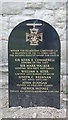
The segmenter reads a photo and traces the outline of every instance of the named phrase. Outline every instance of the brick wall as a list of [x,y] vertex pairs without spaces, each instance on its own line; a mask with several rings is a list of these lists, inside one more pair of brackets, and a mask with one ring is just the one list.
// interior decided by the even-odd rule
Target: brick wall
[[[64,117],[66,112],[65,110],[66,106],[65,105],[66,97],[64,93],[66,90],[66,77],[68,77],[66,71],[66,2],[56,2],[58,1],[52,2],[46,2],[38,0],[40,1],[38,2],[32,2],[32,0],[29,1],[31,2],[27,1],[29,2],[3,2],[2,5],[2,9],[0,8],[0,42],[0,78],[1,76],[0,83],[0,90],[2,90],[2,92],[0,91],[2,94],[1,102],[1,106],[0,109],[2,110],[3,114],[2,114],[4,118],[7,117],[22,117],[20,116],[26,117],[27,114],[27,118],[30,117],[32,117],[32,112],[35,118],[36,117],[35,113],[38,114],[38,117],[60,117]],[[61,109],[58,115],[58,110],[54,109],[52,114],[52,109],[50,108],[48,108],[48,111],[49,113],[45,115],[44,113],[46,113],[46,108],[38,108],[34,109],[36,108],[24,109],[23,107],[23,109],[19,107],[20,108],[13,108],[9,109],[8,106],[8,38],[10,34],[14,27],[25,20],[32,19],[32,18],[39,19],[40,19],[48,23],[54,27],[59,35],[60,39],[61,47],[61,73],[60,75],[61,79],[61,83],[60,87],[61,91]],[[18,111],[19,113],[19,110],[23,110],[22,113],[17,114]],[[42,110],[41,112],[41,116],[39,111],[40,109]],[[55,114],[54,112],[55,110]],[[50,115],[51,114],[53,115]]]

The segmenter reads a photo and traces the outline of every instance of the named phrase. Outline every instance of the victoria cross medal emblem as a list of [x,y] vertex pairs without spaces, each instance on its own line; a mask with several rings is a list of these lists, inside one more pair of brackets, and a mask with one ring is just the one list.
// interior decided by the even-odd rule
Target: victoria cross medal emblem
[[25,24],[28,26],[33,26],[32,30],[30,27],[30,33],[26,33],[26,42],[29,41],[30,43],[30,45],[38,45],[40,40],[42,43],[43,39],[43,33],[39,33],[39,29],[35,27],[37,26],[41,26],[43,24],[38,24],[36,23],[32,24],[34,23],[30,24]]

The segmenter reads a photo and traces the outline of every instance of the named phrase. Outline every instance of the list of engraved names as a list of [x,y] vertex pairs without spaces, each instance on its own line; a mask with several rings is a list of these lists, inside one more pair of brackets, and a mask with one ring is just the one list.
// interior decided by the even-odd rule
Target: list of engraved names
[[[52,79],[54,75],[55,67],[54,68],[55,62],[55,61],[57,58],[58,56],[59,58],[58,50],[53,50],[53,49],[51,50],[10,50],[10,56],[13,60],[14,59],[15,64],[14,68],[14,72],[15,76],[22,82],[16,84],[16,87],[20,87],[20,90],[17,92],[58,92],[58,91],[54,89],[54,90],[51,89],[54,87],[52,83],[50,82],[49,84],[49,81],[52,81]],[[14,90],[10,90],[10,92],[14,92]]]

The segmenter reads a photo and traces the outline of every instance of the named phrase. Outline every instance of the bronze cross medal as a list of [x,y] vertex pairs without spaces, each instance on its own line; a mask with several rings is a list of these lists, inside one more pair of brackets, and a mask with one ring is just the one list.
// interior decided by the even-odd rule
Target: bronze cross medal
[[43,39],[42,41],[43,35],[43,33],[38,33],[39,29],[36,29],[35,26],[41,26],[42,24],[33,23],[35,24],[32,23],[31,25],[30,23],[25,25],[30,26],[34,26],[32,27],[34,28],[30,29],[30,33],[26,33],[26,42],[29,41],[30,43],[30,45],[38,45],[38,42],[41,41],[42,43]]

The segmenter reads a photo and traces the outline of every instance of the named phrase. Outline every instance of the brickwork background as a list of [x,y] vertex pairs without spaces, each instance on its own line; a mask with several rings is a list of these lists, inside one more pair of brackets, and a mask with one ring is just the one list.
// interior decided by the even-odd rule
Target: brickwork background
[[[0,11],[0,47],[0,96],[1,94],[0,101],[0,111],[2,110],[2,114],[0,112],[0,114],[2,117],[3,118],[55,118],[66,117],[66,84],[66,78],[68,78],[68,72],[66,72],[66,67],[68,67],[68,64],[66,64],[66,29],[66,2],[57,2],[56,0],[53,2],[46,2],[39,0],[39,2],[32,2],[32,0],[31,0],[27,2],[26,0],[23,2],[4,2],[1,4]],[[8,38],[10,34],[14,27],[25,20],[32,19],[32,18],[39,19],[44,21],[48,23],[54,27],[59,35],[60,39],[61,47],[61,72],[60,76],[61,80],[60,88],[61,92],[60,98],[61,96],[61,102],[60,100],[61,105],[61,109],[59,110],[55,108],[46,107],[42,107],[26,108],[21,108],[20,106],[15,108],[9,108],[8,105]]]

